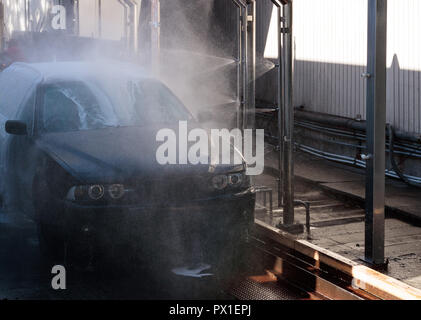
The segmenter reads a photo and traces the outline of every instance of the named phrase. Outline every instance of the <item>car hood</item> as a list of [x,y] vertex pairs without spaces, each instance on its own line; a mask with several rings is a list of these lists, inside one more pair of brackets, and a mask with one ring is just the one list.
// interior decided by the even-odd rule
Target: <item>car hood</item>
[[[82,183],[114,183],[127,181],[136,178],[151,178],[155,179],[182,176],[206,174],[212,172],[231,171],[235,165],[214,166],[210,165],[188,165],[172,164],[160,165],[156,158],[157,149],[164,143],[157,141],[156,136],[161,128],[153,127],[120,127],[95,130],[43,134],[36,139],[36,145],[45,152],[67,171]],[[168,128],[178,132],[178,127],[165,126]]]

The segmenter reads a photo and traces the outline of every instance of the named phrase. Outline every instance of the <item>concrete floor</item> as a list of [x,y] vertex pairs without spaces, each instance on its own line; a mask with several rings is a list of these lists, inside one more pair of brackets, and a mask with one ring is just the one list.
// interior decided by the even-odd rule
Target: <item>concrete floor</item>
[[[297,199],[305,200],[311,202],[311,231],[310,242],[330,250],[352,260],[362,263],[361,259],[364,255],[364,211],[361,207],[364,195],[364,177],[363,172],[336,165],[327,161],[301,154],[297,154],[295,167],[296,181],[295,190]],[[387,179],[387,197],[386,201],[390,214],[386,219],[386,231],[385,250],[386,256],[389,260],[389,268],[385,273],[408,284],[421,289],[421,208],[421,190],[407,187],[398,181]],[[271,187],[274,191],[274,203],[277,204],[277,182],[274,176],[274,170],[268,170],[268,174],[256,178],[256,184]],[[257,214],[259,218],[276,226],[282,217],[282,210],[277,210],[274,214],[272,219],[264,210]],[[269,151],[266,157],[266,165],[276,170],[276,154]],[[299,207],[296,211],[296,221],[305,224],[305,211]],[[349,201],[344,201],[344,197],[350,197]]]
[[[200,278],[193,278],[174,275],[165,263],[158,266],[134,265],[129,268],[121,267],[122,261],[118,259],[106,260],[107,266],[90,270],[66,267],[67,279],[67,290],[53,290],[51,286],[51,280],[53,276],[51,272],[52,264],[48,262],[41,256],[39,246],[35,224],[20,214],[0,212],[0,300],[74,300],[119,300],[184,299],[192,300],[199,299],[225,300],[240,299],[288,300],[303,299],[309,299],[308,295],[287,285],[281,285],[271,279],[262,282],[262,277],[268,277],[265,269],[251,257],[244,272],[231,274],[226,280],[222,280],[215,273],[211,276]],[[208,272],[214,273],[215,269],[211,268]]]
[[[110,299],[114,300],[125,299],[233,299],[230,295],[225,292],[214,276],[199,278],[191,278],[174,275],[166,264],[155,267],[138,265],[128,268],[122,267],[120,259],[104,261],[104,265],[100,269],[91,270],[76,268],[66,268],[67,290],[53,290],[51,286],[52,275],[51,270],[53,265],[41,256],[38,242],[36,226],[32,221],[19,214],[0,212],[0,299],[16,300],[39,299],[43,300],[58,299],[88,299]],[[215,272],[211,268],[208,272]]]

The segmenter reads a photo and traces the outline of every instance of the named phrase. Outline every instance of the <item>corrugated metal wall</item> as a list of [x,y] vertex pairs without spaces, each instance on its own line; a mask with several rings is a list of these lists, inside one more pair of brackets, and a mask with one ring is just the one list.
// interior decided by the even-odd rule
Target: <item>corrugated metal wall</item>
[[[367,43],[367,0],[348,1],[344,0],[295,0],[295,43],[296,47],[295,104],[305,106],[311,110],[354,118],[360,115],[365,119],[365,83],[359,76],[365,70]],[[421,50],[421,0],[389,0],[388,25],[387,121],[400,130],[415,133],[421,133],[421,94],[420,90]]]
[[358,115],[365,116],[365,82],[360,76],[365,69],[367,45],[367,0],[348,1],[344,0],[323,0],[319,1],[297,0],[294,4],[295,72],[295,104],[304,106],[311,110],[354,118]]
[[[295,105],[302,105],[311,110],[354,118],[360,115],[365,119],[365,84],[359,75],[365,70],[367,43],[367,0],[294,0],[295,74]],[[415,133],[421,133],[421,12],[421,0],[388,0],[388,41],[387,120],[400,130]],[[257,47],[258,55],[262,56],[266,48],[266,55],[270,57],[270,42],[276,41],[276,37],[268,35],[273,6],[269,0],[257,0]],[[276,71],[272,70],[258,79],[257,88],[257,99],[275,101],[275,81]],[[227,0],[228,6],[232,5]]]

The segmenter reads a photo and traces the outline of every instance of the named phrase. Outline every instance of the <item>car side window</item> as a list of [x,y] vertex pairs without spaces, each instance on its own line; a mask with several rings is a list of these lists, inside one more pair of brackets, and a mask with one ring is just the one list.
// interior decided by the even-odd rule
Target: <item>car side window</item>
[[79,130],[80,125],[80,121],[78,105],[69,97],[65,93],[59,86],[50,86],[45,89],[43,100],[43,107],[42,114],[43,112],[42,126],[45,132],[58,132],[75,131]]
[[19,113],[18,119],[25,122],[26,123],[28,128],[28,132],[32,132],[33,125],[34,119],[34,110],[36,98],[36,91],[32,90],[22,109],[20,115]]

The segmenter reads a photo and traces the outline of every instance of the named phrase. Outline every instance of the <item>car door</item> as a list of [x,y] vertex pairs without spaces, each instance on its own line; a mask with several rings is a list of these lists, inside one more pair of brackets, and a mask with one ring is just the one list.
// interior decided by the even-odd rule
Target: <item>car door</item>
[[19,90],[15,90],[18,86],[19,82],[19,78],[16,74],[14,67],[10,67],[0,73],[0,190],[3,199],[7,201],[11,200],[10,198],[13,181],[10,179],[8,167],[8,149],[11,136],[5,132],[5,123],[9,120],[14,119],[18,108],[22,98],[22,92]]
[[[31,142],[31,138],[34,114],[33,115],[36,89],[41,77],[37,72],[25,65],[15,64],[8,68],[0,74],[0,114],[3,114],[0,118],[0,170],[2,190],[3,195],[11,205],[21,205],[18,207],[27,207],[27,202],[31,201],[22,193],[28,186],[25,184],[28,183],[26,173],[30,172],[30,168],[27,164],[31,161],[32,157],[28,148]],[[9,120],[21,120],[27,122],[29,136],[16,136],[10,135],[5,132],[5,123]]]
[[27,213],[33,213],[32,206],[32,187],[38,161],[38,153],[33,140],[34,112],[36,100],[36,88],[32,88],[28,93],[28,97],[23,102],[22,108],[16,118],[21,121],[25,122],[27,124],[28,134],[23,136],[15,136],[11,137],[8,156],[9,156],[9,163],[13,165],[13,178],[16,184],[16,190],[18,197],[17,201],[20,205],[20,208]]

